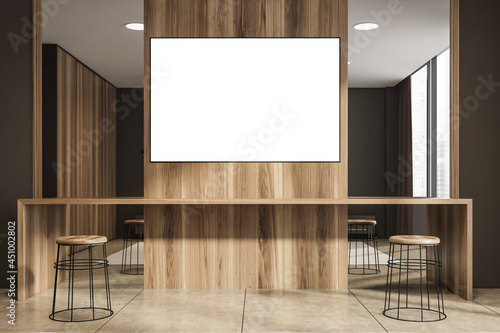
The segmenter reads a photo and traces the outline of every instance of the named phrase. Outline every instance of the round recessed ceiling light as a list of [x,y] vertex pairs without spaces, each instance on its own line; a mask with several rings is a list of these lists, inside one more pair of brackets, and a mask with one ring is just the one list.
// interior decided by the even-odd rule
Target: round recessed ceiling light
[[378,28],[380,26],[376,23],[370,22],[362,22],[364,23],[359,23],[355,25],[354,24],[354,29],[362,31],[373,30]]
[[135,30],[140,31],[144,30],[144,25],[143,23],[139,23],[133,22],[134,23],[129,23],[125,24],[125,27],[131,30]]

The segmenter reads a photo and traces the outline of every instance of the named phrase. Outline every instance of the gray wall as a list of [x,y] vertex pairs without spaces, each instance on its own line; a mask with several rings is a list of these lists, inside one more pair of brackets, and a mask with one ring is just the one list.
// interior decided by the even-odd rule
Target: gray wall
[[[141,197],[144,195],[144,176],[143,143],[144,123],[143,100],[143,89],[131,88],[121,88],[117,89],[118,102],[117,107],[117,196],[122,197],[126,196]],[[143,206],[131,205],[117,205],[117,233],[118,237],[123,236],[123,220],[134,218],[137,215],[143,215]]]
[[[7,287],[6,275],[7,267],[7,221],[17,219],[17,198],[28,198],[32,196],[32,54],[31,39],[29,35],[30,30],[25,22],[31,21],[32,9],[31,0],[17,0],[15,1],[3,1],[0,13],[0,71],[2,79],[0,81],[1,116],[0,121],[0,147],[3,158],[0,167],[0,257],[5,260],[0,260],[0,288]],[[16,52],[8,37],[16,38],[20,43]],[[27,35],[23,37],[23,30]]]
[[[460,130],[460,196],[474,199],[474,225],[473,229],[474,255],[474,287],[500,287],[500,261],[497,256],[500,251],[500,148],[500,42],[500,30],[498,26],[498,15],[500,11],[500,1],[496,0],[475,1],[471,0],[460,0],[460,102],[462,106]],[[487,80],[490,75],[497,85],[487,87],[478,79],[481,77]]]
[[[397,168],[397,152],[398,96],[396,88],[350,88],[349,93],[349,101],[348,105],[349,119],[348,129],[349,173],[348,191],[350,196],[380,196],[393,195],[386,180],[387,171],[395,172]],[[378,223],[377,232],[380,237],[386,237],[393,234],[395,229],[395,214],[394,207],[377,205],[363,206],[349,206],[349,214],[360,214],[375,215]]]

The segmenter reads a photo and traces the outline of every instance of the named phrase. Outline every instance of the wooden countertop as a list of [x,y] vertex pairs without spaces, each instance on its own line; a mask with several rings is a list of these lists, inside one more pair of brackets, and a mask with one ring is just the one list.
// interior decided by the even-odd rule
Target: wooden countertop
[[50,198],[28,199],[19,199],[18,202],[25,205],[65,205],[69,204],[82,205],[185,205],[289,205],[315,205],[322,204],[329,205],[333,204],[342,205],[394,205],[407,204],[416,205],[421,204],[425,205],[454,204],[467,204],[472,203],[472,199],[461,198],[455,199],[427,198],[397,197],[355,197],[331,199],[316,198],[276,199],[265,198],[251,199],[185,199],[181,198],[177,199],[148,199],[141,197],[115,197],[111,198]]

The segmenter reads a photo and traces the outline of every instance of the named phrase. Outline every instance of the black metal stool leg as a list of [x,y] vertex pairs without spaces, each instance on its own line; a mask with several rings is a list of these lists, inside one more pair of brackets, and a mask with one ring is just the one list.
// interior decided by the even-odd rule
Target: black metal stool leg
[[109,277],[108,268],[109,264],[107,258],[106,244],[102,244],[103,256],[104,267],[105,281],[106,291],[107,305],[107,309],[111,311],[111,315],[113,313],[111,310],[111,299],[110,290]]
[[75,256],[74,245],[71,246],[71,251],[72,255],[70,259],[71,267],[71,292],[71,321],[73,321],[74,303],[74,283],[75,263]]
[[60,249],[60,245],[58,244],[57,252],[56,261],[54,265],[56,270],[55,275],[54,290],[53,297],[52,312],[51,316],[48,317],[52,319],[53,319],[55,315],[56,294],[57,290],[58,278],[58,273],[59,269],[58,265],[59,259]]
[[93,276],[93,260],[92,251],[93,247],[91,244],[89,247],[89,280],[90,300],[90,307],[92,310],[92,315],[94,321],[95,319],[95,314],[94,299],[94,295]]
[[[137,275],[139,275],[139,240],[139,236],[137,236],[138,238],[136,241],[137,249],[137,262],[136,266],[137,270]],[[136,234],[139,235],[138,230],[138,227],[136,227]]]
[[[348,250],[348,273],[352,272],[351,271],[351,252],[352,254],[351,247],[352,243],[352,239],[351,233],[352,235],[352,230],[351,226],[348,226],[348,241],[349,245]],[[350,235],[351,237],[349,237]]]

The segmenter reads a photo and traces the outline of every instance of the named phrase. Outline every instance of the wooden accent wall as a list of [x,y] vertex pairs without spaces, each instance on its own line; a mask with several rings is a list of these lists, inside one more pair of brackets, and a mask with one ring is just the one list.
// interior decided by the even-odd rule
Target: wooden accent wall
[[146,206],[146,227],[155,224],[148,230],[145,281],[146,288],[161,289],[166,288],[207,289],[222,288],[279,288],[330,289],[347,288],[347,282],[340,278],[347,274],[347,260],[342,264],[343,249],[347,250],[346,242],[338,239],[340,224],[339,215],[346,214],[347,206],[333,205],[210,205],[208,206]]
[[[347,198],[347,0],[145,0],[145,166],[144,193],[147,198]],[[341,163],[150,163],[149,37],[341,37]],[[347,224],[347,206],[330,207],[272,206],[228,206],[207,207],[187,206],[177,207],[146,206],[145,213],[145,265],[145,288],[347,288]]]
[[[222,0],[145,0],[145,7],[145,138],[145,177],[144,194],[146,198],[332,198],[347,197],[347,0]],[[149,37],[342,37],[341,74],[341,163],[149,163],[150,155],[149,62]]]
[[[114,108],[116,97],[116,88],[93,72],[73,57],[58,47],[57,56],[57,88],[58,178],[58,197],[116,197],[116,185],[115,181],[116,167],[116,113]],[[67,212],[69,225],[66,231],[69,234],[101,234],[113,239],[116,235],[116,208],[112,206],[69,206]]]

